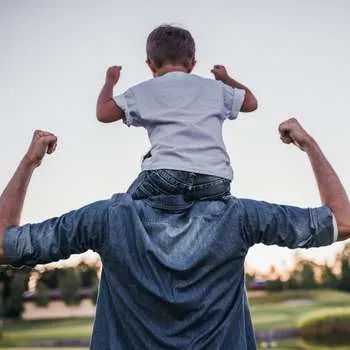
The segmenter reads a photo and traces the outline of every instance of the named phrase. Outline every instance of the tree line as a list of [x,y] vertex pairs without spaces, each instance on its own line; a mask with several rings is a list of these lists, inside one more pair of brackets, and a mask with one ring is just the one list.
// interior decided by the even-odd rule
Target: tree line
[[[298,258],[296,259],[294,267],[287,278],[284,276],[278,276],[277,270],[272,269],[270,276],[265,282],[264,287],[267,291],[276,292],[286,290],[306,290],[319,288],[341,290],[339,291],[350,292],[350,244],[347,244],[337,256],[335,263],[332,267],[327,264],[321,265],[309,260]],[[246,281],[248,290],[252,286],[256,276],[250,274],[246,274]]]
[[[0,267],[0,318],[20,318],[24,308],[24,301],[33,300],[39,307],[46,307],[52,299],[62,300],[67,306],[78,305],[84,299],[89,298],[96,304],[98,289],[98,273],[100,266],[95,264],[91,265],[83,262],[74,267],[60,268],[46,268],[39,273],[30,269],[16,269],[9,266]],[[333,267],[326,264],[320,265],[308,260],[297,258],[293,269],[287,278],[279,276],[276,271],[272,271],[271,277],[265,280],[264,287],[267,291],[276,292],[285,290],[312,289],[319,288],[336,289],[350,293],[350,244],[346,244],[338,256]],[[32,294],[28,292],[28,282],[33,273],[39,274],[36,285],[36,291]],[[255,279],[254,275],[246,274],[246,283],[249,290]]]
[[16,269],[9,266],[5,266],[0,269],[0,315],[2,319],[11,318],[20,318],[24,308],[24,304],[25,300],[34,301],[38,307],[47,307],[50,301],[55,299],[62,300],[67,306],[78,305],[82,299],[90,298],[94,304],[96,303],[98,291],[98,276],[99,266],[95,265],[90,265],[82,261],[78,266],[74,267],[46,269],[40,273],[36,285],[36,289],[34,293],[28,292],[28,283],[32,274],[38,274],[38,272],[27,268]]

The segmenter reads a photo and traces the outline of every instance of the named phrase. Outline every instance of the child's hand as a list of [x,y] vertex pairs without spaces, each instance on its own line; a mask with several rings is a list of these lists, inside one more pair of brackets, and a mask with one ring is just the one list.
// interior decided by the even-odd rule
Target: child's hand
[[120,72],[122,68],[121,66],[112,66],[107,69],[106,76],[106,82],[110,82],[114,85],[117,83],[120,77]]
[[224,82],[229,78],[229,76],[226,69],[223,65],[214,65],[213,70],[212,68],[211,73],[213,73],[216,80],[218,80]]

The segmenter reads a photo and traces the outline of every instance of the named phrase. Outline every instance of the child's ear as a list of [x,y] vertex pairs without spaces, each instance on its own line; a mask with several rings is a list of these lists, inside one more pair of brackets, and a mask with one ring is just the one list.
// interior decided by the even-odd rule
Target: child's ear
[[156,73],[156,66],[152,59],[147,58],[146,62],[153,75],[153,77]]
[[191,73],[194,68],[196,64],[196,60],[193,58],[192,62],[189,68],[188,69],[188,73]]

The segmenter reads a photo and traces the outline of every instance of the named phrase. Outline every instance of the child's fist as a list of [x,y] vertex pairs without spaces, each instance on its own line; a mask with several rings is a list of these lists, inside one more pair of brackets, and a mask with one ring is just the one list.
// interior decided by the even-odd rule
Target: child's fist
[[223,65],[214,65],[213,70],[212,68],[211,73],[213,73],[216,80],[219,80],[224,82],[229,76],[226,69]]
[[120,77],[120,72],[122,68],[121,66],[113,66],[109,68],[108,67],[106,74],[106,81],[109,81],[113,83],[114,86],[118,81]]

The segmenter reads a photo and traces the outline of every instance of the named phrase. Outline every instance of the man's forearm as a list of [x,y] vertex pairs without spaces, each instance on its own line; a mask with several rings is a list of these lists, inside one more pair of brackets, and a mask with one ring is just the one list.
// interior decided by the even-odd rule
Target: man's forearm
[[25,156],[19,165],[15,173],[0,197],[0,260],[2,260],[3,252],[3,240],[6,229],[14,225],[19,225],[24,202],[30,180],[36,165]]
[[306,150],[312,166],[319,190],[322,202],[331,209],[336,219],[339,233],[338,240],[343,240],[350,237],[350,205],[348,197],[344,188],[339,178],[329,162],[328,161],[315,141],[312,140],[309,147]]

